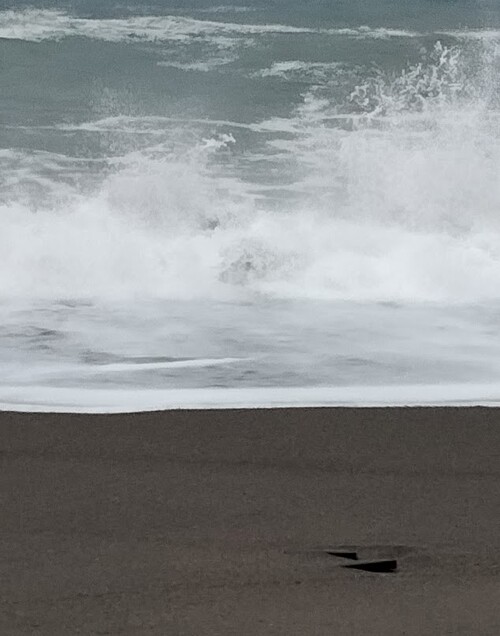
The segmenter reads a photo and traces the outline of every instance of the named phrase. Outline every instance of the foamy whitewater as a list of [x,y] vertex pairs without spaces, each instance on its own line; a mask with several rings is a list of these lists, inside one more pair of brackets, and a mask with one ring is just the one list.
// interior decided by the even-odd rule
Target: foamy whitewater
[[54,2],[41,9],[22,2],[0,3],[0,405],[1,409],[102,412],[171,408],[325,405],[500,404],[500,11],[492,1],[435,2],[391,0],[342,3],[248,2],[226,7],[204,1],[135,3]]

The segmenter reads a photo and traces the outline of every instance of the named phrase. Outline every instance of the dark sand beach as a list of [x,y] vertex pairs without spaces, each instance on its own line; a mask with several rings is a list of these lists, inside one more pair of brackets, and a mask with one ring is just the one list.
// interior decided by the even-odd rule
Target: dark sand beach
[[[321,409],[169,412],[107,416],[0,413],[1,490],[0,545],[1,610],[0,633],[4,636],[98,634],[197,636],[210,635],[385,635],[500,634],[500,411],[493,409],[461,408],[388,409]],[[398,572],[382,574],[345,569],[346,560],[325,554],[332,547],[351,547],[362,559],[397,558]]]

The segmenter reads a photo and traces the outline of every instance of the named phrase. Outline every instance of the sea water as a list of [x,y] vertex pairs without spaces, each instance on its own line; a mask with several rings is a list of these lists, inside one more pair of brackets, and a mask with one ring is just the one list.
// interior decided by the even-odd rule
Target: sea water
[[491,404],[500,402],[500,12],[497,1],[459,0],[239,1],[226,6],[210,0],[49,1],[42,3],[0,2],[0,407],[27,410],[125,411],[168,407],[345,404]]

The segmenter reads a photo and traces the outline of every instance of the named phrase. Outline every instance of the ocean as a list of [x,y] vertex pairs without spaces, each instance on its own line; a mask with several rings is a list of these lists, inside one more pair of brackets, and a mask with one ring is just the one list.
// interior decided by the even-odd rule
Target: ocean
[[300,405],[500,404],[500,7],[497,0],[310,0],[249,0],[224,5],[215,0],[144,1],[48,0],[44,2],[0,1],[0,408],[13,410],[118,411],[197,407]]

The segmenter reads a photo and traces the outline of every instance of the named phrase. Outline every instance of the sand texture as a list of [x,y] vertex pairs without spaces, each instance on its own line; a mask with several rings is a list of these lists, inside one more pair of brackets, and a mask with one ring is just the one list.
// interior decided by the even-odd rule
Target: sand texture
[[[109,416],[0,414],[0,581],[0,636],[36,635],[59,636],[85,635],[232,636],[456,635],[500,635],[500,412],[494,409],[422,409],[320,409],[172,412]],[[325,554],[328,548],[349,548],[363,559],[396,558],[399,570],[389,575],[343,568],[349,560]]]

